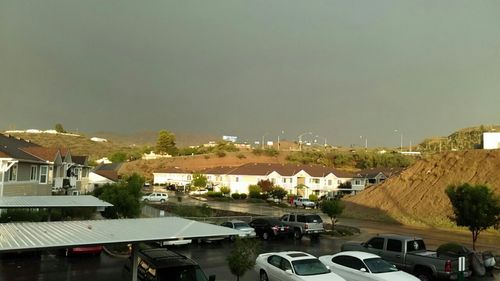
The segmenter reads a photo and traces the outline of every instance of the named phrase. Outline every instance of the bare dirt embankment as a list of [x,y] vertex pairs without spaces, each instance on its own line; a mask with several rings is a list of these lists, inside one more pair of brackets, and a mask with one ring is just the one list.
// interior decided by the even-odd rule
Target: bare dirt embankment
[[234,166],[234,167],[251,162],[266,163],[286,163],[286,157],[289,152],[282,152],[277,156],[272,157],[263,155],[256,155],[247,151],[243,151],[239,152],[226,152],[226,156],[220,157],[214,154],[174,157],[154,160],[138,160],[124,163],[119,170],[119,174],[125,175],[134,173],[138,173],[147,178],[148,179],[152,178],[152,173],[168,167],[176,167],[190,171],[198,171],[206,168],[210,168],[222,166]]
[[391,178],[379,185],[369,188],[357,195],[345,198],[346,206],[345,215],[361,218],[367,218],[387,220],[395,220],[402,223],[409,224],[436,225],[450,225],[449,217],[452,213],[451,205],[445,193],[445,189],[452,184],[468,183],[473,184],[488,184],[495,194],[500,195],[500,150],[469,150],[465,151],[442,153],[417,162],[397,177]]

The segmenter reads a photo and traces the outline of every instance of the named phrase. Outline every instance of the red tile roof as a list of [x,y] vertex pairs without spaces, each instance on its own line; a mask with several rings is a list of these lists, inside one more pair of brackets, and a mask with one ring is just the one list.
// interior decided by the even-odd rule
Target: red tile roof
[[25,147],[19,149],[34,156],[43,160],[53,162],[56,158],[58,152],[60,153],[62,158],[64,159],[68,151],[68,149],[62,148],[56,148],[36,147]]
[[93,172],[99,175],[115,182],[119,181],[120,178],[117,172],[118,171],[110,170],[99,170]]

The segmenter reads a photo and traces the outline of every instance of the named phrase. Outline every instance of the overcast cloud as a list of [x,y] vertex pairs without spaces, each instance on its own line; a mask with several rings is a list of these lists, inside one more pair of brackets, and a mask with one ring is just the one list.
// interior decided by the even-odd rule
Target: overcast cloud
[[266,138],[275,138],[284,130],[283,138],[296,139],[299,134],[310,131],[336,145],[360,144],[360,136],[368,139],[369,145],[398,146],[400,139],[395,128],[405,135],[405,146],[411,140],[414,144],[429,136],[446,135],[457,129],[469,126],[500,123],[500,1],[370,1],[279,1],[275,0],[251,1],[101,1],[14,1],[0,0],[0,129],[51,128],[60,121],[68,130],[130,132],[165,129],[178,132],[239,136],[252,142],[267,133]]

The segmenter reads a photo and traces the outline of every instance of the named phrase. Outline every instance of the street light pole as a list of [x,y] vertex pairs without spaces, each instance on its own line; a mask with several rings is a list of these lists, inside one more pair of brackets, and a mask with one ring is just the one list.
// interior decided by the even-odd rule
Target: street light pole
[[303,133],[298,136],[299,142],[299,151],[302,151],[302,136],[308,134],[312,134],[312,132],[307,132]]
[[396,129],[393,131],[397,133],[399,132],[400,134],[400,151],[402,154],[403,150],[403,133]]
[[269,133],[265,133],[262,137],[262,141],[261,148],[264,149],[264,143],[265,139],[263,138]]

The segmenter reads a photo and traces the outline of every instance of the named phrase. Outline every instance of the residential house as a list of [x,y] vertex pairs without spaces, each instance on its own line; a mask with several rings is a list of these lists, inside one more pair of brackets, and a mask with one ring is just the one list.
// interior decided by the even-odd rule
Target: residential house
[[[225,186],[229,187],[232,193],[249,193],[248,189],[249,185],[255,185],[261,180],[270,180],[276,185],[285,188],[291,194],[297,194],[305,196],[309,196],[310,194],[325,195],[339,192],[353,194],[364,189],[364,184],[359,183],[356,185],[341,185],[345,183],[351,183],[354,177],[351,173],[323,166],[315,165],[279,164],[257,163],[249,163],[235,167],[220,167],[205,169],[198,172],[206,176],[209,183],[217,187]],[[173,183],[182,185],[191,181],[192,172],[176,168],[168,168],[153,173],[155,184]],[[361,179],[356,179],[356,181],[361,181]]]
[[36,195],[51,195],[51,184],[49,172],[50,165],[44,161],[22,150],[22,148],[29,147],[38,147],[38,145],[22,139],[13,137],[8,135],[0,134],[0,196],[13,196]]
[[68,149],[56,148],[47,148],[22,139],[6,135],[0,134],[0,152],[2,152],[2,168],[0,171],[2,175],[2,189],[0,193],[3,196],[36,195],[49,195],[52,193],[75,194],[86,191],[88,187],[88,177],[89,169],[86,156],[72,156]]
[[118,182],[120,178],[118,171],[121,166],[121,163],[114,163],[110,164],[102,164],[98,166],[90,172],[89,177],[89,192],[93,191],[96,187],[101,187],[106,184],[112,184]]
[[378,184],[384,181],[388,178],[395,175],[399,174],[405,169],[401,168],[370,168],[357,172],[357,173],[354,179],[357,182],[364,183],[365,186],[368,186]]

